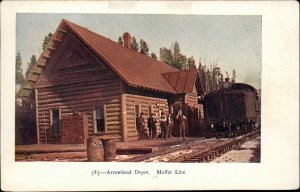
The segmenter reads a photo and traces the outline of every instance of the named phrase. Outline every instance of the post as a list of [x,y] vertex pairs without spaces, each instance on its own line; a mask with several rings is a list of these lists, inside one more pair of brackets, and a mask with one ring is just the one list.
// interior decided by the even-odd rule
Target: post
[[127,133],[127,121],[126,117],[127,119],[126,110],[126,94],[122,94],[121,97],[121,106],[122,120],[122,124],[123,140],[124,142],[128,140]]
[[38,119],[39,121],[38,112],[38,92],[36,88],[35,90],[35,103],[36,117],[36,130],[37,140],[37,144],[40,144],[39,129],[39,123]]

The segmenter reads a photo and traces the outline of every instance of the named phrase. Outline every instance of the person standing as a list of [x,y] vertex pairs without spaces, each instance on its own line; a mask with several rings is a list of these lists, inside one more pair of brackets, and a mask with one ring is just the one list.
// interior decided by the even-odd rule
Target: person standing
[[176,115],[176,120],[178,121],[180,133],[179,140],[182,136],[184,141],[185,139],[185,134],[186,122],[186,118],[183,114],[181,108],[178,112],[177,117]]
[[172,135],[173,128],[174,124],[174,120],[173,119],[172,114],[168,114],[167,121],[167,136],[169,139]]
[[161,113],[160,122],[161,132],[161,136],[162,140],[164,138],[166,141],[167,137],[167,118],[164,112]]
[[153,113],[150,114],[152,115],[148,118],[148,122],[149,134],[151,140],[156,137],[156,121],[155,117]]
[[136,118],[136,122],[138,134],[139,140],[143,140],[144,139],[144,135],[145,121],[143,117],[143,112],[141,112],[139,117]]

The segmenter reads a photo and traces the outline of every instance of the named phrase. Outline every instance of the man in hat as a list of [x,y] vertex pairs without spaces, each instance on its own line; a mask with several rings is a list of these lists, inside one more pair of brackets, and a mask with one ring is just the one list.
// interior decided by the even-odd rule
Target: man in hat
[[177,122],[178,120],[180,134],[179,138],[179,140],[182,136],[184,141],[185,139],[185,134],[186,122],[186,118],[184,114],[183,115],[181,108],[178,112],[177,116],[176,117]]
[[139,118],[137,115],[136,122],[137,128],[139,140],[143,140],[144,139],[144,135],[145,121],[143,117],[144,113],[143,115],[143,112],[141,112]]
[[161,132],[161,136],[162,140],[164,138],[166,141],[167,137],[167,118],[164,112],[161,113],[160,122]]
[[155,113],[151,113],[150,118],[149,116],[148,121],[149,135],[151,140],[156,137],[156,120],[154,114]]
[[172,114],[169,114],[167,117],[167,136],[169,139],[172,135],[173,128],[174,124],[174,120],[173,119]]

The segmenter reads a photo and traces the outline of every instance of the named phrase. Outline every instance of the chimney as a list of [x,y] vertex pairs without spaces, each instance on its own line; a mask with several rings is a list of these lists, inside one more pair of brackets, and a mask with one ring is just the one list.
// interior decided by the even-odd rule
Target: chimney
[[124,46],[130,49],[131,47],[131,38],[130,33],[126,32],[123,34],[123,36]]

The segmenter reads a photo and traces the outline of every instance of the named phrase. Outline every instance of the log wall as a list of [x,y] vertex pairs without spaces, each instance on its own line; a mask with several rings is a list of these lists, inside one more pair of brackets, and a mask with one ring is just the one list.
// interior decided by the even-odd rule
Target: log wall
[[126,106],[126,120],[127,140],[129,141],[133,141],[138,139],[137,135],[138,135],[136,127],[135,105],[139,105],[140,107],[140,112],[144,113],[145,124],[147,124],[144,126],[148,127],[147,120],[150,114],[149,113],[149,106],[151,106],[153,114],[154,112],[157,120],[157,131],[158,135],[160,134],[159,111],[160,109],[167,113],[169,112],[169,108],[168,104],[167,99],[163,99],[159,98],[142,96],[129,94],[124,94],[125,98]]
[[[94,74],[99,77],[91,81],[51,87],[46,87],[37,89],[38,107],[38,119],[40,143],[46,143],[45,135],[47,136],[47,143],[60,143],[60,137],[51,133],[50,120],[50,109],[60,109],[61,116],[67,115],[76,111],[87,114],[88,120],[88,136],[94,135],[93,116],[94,106],[98,104],[105,104],[105,113],[106,129],[105,133],[97,134],[106,138],[113,138],[118,140],[122,140],[121,111],[121,97],[122,89],[121,80],[111,72],[106,71],[102,73],[100,72]],[[47,130],[47,133],[45,134],[45,129]]]
[[189,105],[189,106],[193,106],[198,104],[197,93],[187,93],[185,96],[185,103]]

